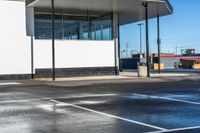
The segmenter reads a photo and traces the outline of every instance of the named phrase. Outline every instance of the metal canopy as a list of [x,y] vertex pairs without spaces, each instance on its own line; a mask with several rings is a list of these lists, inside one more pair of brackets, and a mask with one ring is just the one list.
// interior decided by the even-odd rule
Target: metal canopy
[[[55,0],[55,11],[59,9],[65,9],[67,13],[76,14],[81,14],[86,13],[83,11],[88,11],[93,15],[97,14],[97,15],[110,12],[118,12],[119,14],[119,19],[120,25],[128,24],[131,23],[143,20],[145,19],[145,12],[142,3],[148,2],[149,8],[149,19],[157,17],[157,15],[162,16],[168,15],[172,14],[173,10],[170,4],[167,0]],[[51,11],[51,1],[49,0],[27,0],[26,3],[27,6],[37,8],[38,10],[42,10]]]

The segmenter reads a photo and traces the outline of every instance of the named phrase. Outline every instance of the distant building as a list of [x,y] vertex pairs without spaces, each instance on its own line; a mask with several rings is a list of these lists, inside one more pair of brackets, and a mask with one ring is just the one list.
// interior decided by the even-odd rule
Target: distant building
[[[177,56],[173,53],[161,53],[161,63],[165,64],[164,65],[165,70],[166,69],[170,69],[179,68],[179,64],[181,63],[181,60],[200,60],[200,56],[199,55],[189,56]],[[140,58],[140,54],[135,54],[131,56],[133,57],[131,58],[125,59],[121,59],[121,64],[123,69],[137,69],[138,65],[139,61],[140,62],[146,63],[146,56],[144,53],[143,58]],[[150,57],[151,58],[151,62],[152,64],[154,63],[158,63],[158,55],[156,54],[151,54]],[[190,69],[192,68],[190,64],[190,67],[182,67],[185,68],[190,68]]]
[[187,56],[191,56],[196,54],[195,51],[195,49],[182,49],[181,51],[181,55]]

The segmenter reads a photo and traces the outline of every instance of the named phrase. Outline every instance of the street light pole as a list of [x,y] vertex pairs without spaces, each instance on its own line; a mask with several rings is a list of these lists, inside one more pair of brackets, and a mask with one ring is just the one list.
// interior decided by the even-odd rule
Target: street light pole
[[139,24],[138,24],[140,31],[140,58],[142,54],[142,26],[145,24],[141,23]]

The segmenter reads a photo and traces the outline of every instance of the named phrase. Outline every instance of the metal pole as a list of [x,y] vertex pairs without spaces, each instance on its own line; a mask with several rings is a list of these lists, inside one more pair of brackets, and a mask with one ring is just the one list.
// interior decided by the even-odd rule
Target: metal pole
[[33,36],[31,36],[31,78],[34,79],[34,53],[33,40]]
[[145,8],[145,17],[146,21],[145,19],[146,27],[146,55],[147,69],[147,77],[150,77],[150,67],[149,52],[149,31],[148,27],[149,29],[148,24],[148,3],[145,3],[143,4]]
[[158,73],[161,73],[161,69],[160,66],[161,62],[160,55],[160,49],[161,51],[160,47],[161,43],[160,34],[160,17],[158,14],[157,19],[157,31],[158,37],[157,41],[158,45]]
[[55,81],[55,22],[54,17],[55,13],[54,4],[54,0],[51,0],[51,6],[52,20],[52,80]]

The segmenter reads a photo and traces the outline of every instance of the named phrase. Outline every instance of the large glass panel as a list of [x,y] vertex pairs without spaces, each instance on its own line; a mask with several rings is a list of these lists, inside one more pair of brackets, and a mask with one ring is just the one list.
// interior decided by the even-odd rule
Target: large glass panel
[[[51,39],[51,15],[44,15],[38,14],[40,15],[35,15],[35,38],[38,39]],[[55,15],[55,39],[62,39],[62,20],[60,15]]]
[[106,15],[108,16],[104,16],[102,19],[103,31],[103,40],[111,40],[112,38],[112,22],[111,17],[112,19],[111,15]]
[[101,19],[99,18],[95,18],[92,22],[92,40],[101,40],[102,39],[101,34]]
[[55,18],[55,39],[62,39],[63,34],[62,36],[63,33],[62,32],[62,16],[60,15],[56,15]]
[[51,16],[49,15],[35,15],[35,38],[38,39],[50,39],[51,37]]
[[64,16],[64,27],[63,25],[64,33],[64,39],[73,40],[85,40],[83,39],[87,40],[88,38],[88,24],[87,17],[80,17],[68,16]]

